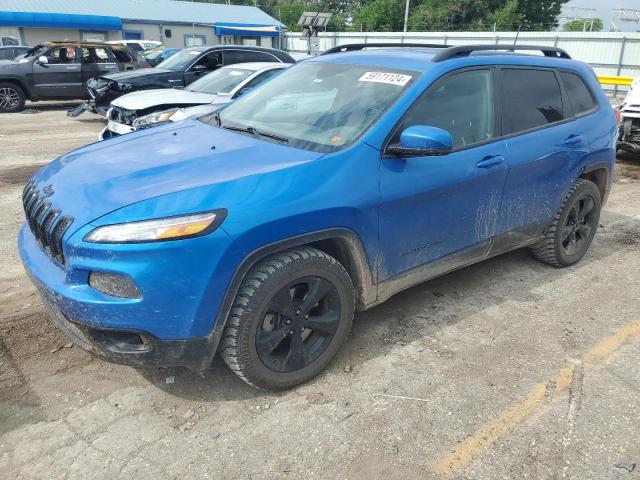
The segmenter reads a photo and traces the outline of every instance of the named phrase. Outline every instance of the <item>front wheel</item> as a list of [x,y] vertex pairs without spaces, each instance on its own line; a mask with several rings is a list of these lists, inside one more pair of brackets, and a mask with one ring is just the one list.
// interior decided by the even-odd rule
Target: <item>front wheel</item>
[[565,199],[551,226],[545,234],[544,240],[532,250],[535,257],[544,262],[559,267],[571,266],[581,260],[593,240],[599,221],[601,206],[601,197],[600,192],[594,183],[585,179],[579,179],[570,190]]
[[225,362],[238,376],[251,385],[264,390],[277,390],[289,388],[305,382],[320,373],[331,361],[345,341],[350,330],[354,313],[354,290],[352,282],[344,267],[334,258],[315,248],[302,247],[280,253],[260,262],[246,276],[235,299],[221,341],[221,354]]
[[24,91],[18,86],[12,83],[6,82],[0,82],[0,112],[5,113],[21,112],[24,108],[26,97]]

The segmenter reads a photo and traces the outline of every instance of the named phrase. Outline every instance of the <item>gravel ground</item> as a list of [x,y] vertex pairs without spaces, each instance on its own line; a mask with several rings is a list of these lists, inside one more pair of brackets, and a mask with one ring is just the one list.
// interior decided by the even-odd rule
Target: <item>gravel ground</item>
[[0,116],[0,254],[3,258],[0,289],[0,478],[79,478],[388,479],[441,478],[506,479],[640,479],[640,299],[640,158],[621,157],[615,184],[593,246],[581,264],[567,269],[553,269],[534,260],[527,251],[514,252],[445,276],[402,293],[377,308],[357,315],[351,339],[327,371],[310,383],[288,392],[273,395],[252,389],[235,377],[219,359],[201,376],[182,369],[138,370],[93,359],[58,332],[44,313],[38,296],[24,273],[16,249],[16,234],[23,219],[20,202],[21,188],[33,170],[66,151],[94,140],[104,122],[90,113],[71,120],[59,104],[36,104],[26,113]]

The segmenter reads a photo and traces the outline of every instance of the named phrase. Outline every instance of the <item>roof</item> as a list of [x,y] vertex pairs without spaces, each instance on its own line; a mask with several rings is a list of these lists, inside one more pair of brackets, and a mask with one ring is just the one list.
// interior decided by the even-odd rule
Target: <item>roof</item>
[[118,17],[125,21],[136,21],[175,23],[201,23],[205,24],[224,23],[237,23],[263,25],[282,25],[277,20],[258,8],[253,6],[230,5],[169,0],[0,0],[0,12],[15,12],[84,15]]
[[[442,54],[456,49],[449,48],[411,47],[390,46],[322,55],[304,60],[306,62],[320,62],[368,65],[405,70],[424,72],[431,69],[435,66],[451,62],[456,62],[456,66],[465,65],[515,64],[522,65],[563,67],[582,63],[568,58],[564,58],[530,54],[521,52],[509,52],[497,50],[491,51],[482,49],[467,55],[446,57],[441,61]],[[465,48],[478,47],[473,45]]]
[[278,68],[286,68],[290,66],[290,65],[284,63],[276,62],[248,62],[244,63],[228,65],[221,68],[230,69],[238,69],[245,70],[258,71],[263,69]]

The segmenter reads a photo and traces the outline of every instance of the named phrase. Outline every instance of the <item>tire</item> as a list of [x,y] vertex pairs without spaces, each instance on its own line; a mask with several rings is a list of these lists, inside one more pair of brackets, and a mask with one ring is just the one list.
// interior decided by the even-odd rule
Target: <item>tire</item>
[[260,262],[248,272],[234,300],[221,341],[220,349],[222,357],[229,367],[243,380],[254,387],[265,390],[283,390],[304,383],[318,374],[327,366],[345,342],[351,328],[355,307],[354,287],[346,270],[336,259],[317,249],[310,247],[301,247],[276,254]]
[[532,249],[533,255],[540,261],[558,267],[567,267],[575,264],[580,261],[590,246],[598,226],[601,208],[601,195],[597,186],[591,181],[584,179],[579,179],[573,186],[568,193],[550,228],[546,231],[544,240]]
[[25,94],[21,87],[13,83],[7,82],[0,82],[0,113],[13,113],[22,111],[24,109],[26,98]]

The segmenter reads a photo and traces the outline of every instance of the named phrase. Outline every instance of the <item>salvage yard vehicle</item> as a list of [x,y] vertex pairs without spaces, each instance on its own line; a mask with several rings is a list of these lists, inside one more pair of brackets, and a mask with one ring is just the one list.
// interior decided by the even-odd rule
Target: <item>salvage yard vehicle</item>
[[88,99],[89,95],[85,85],[90,78],[104,73],[131,70],[142,67],[145,63],[125,46],[96,42],[48,42],[33,47],[14,61],[0,61],[0,112],[18,112],[24,109],[25,101],[77,99]]
[[632,153],[640,154],[640,78],[633,80],[631,87],[619,109],[621,117],[619,136],[617,145],[618,149]]
[[81,347],[108,360],[133,365],[185,366],[199,371],[209,367],[216,351],[240,378],[259,389],[286,389],[311,379],[327,366],[347,339],[355,312],[369,309],[402,290],[448,272],[524,246],[540,261],[560,268],[574,265],[584,256],[596,232],[601,208],[612,185],[617,130],[615,116],[590,67],[555,47],[489,45],[420,47],[349,45],[301,62],[211,115],[160,126],[74,150],[42,168],[28,181],[22,196],[27,221],[19,233],[19,251],[25,267],[57,325]]
[[178,48],[169,48],[159,47],[154,49],[143,52],[142,54],[149,64],[154,67],[171,57],[173,55],[181,50]]
[[0,46],[0,60],[13,60],[17,57],[26,53],[31,47],[25,46],[16,45],[12,46]]
[[184,89],[166,89],[144,90],[124,95],[113,101],[107,113],[108,126],[100,133],[100,139],[109,138],[170,121],[178,121],[192,116],[210,114],[267,80],[289,65],[281,63],[267,62],[254,62],[233,65],[221,68],[198,79]]
[[98,76],[94,78],[87,84],[92,100],[68,112],[68,116],[77,116],[85,111],[92,110],[105,116],[111,102],[120,96],[138,90],[168,88],[180,88],[188,85],[200,77],[225,65],[249,62],[263,62],[296,63],[286,52],[275,49],[255,47],[217,46],[215,47],[195,47],[185,48],[153,68],[138,71]]

